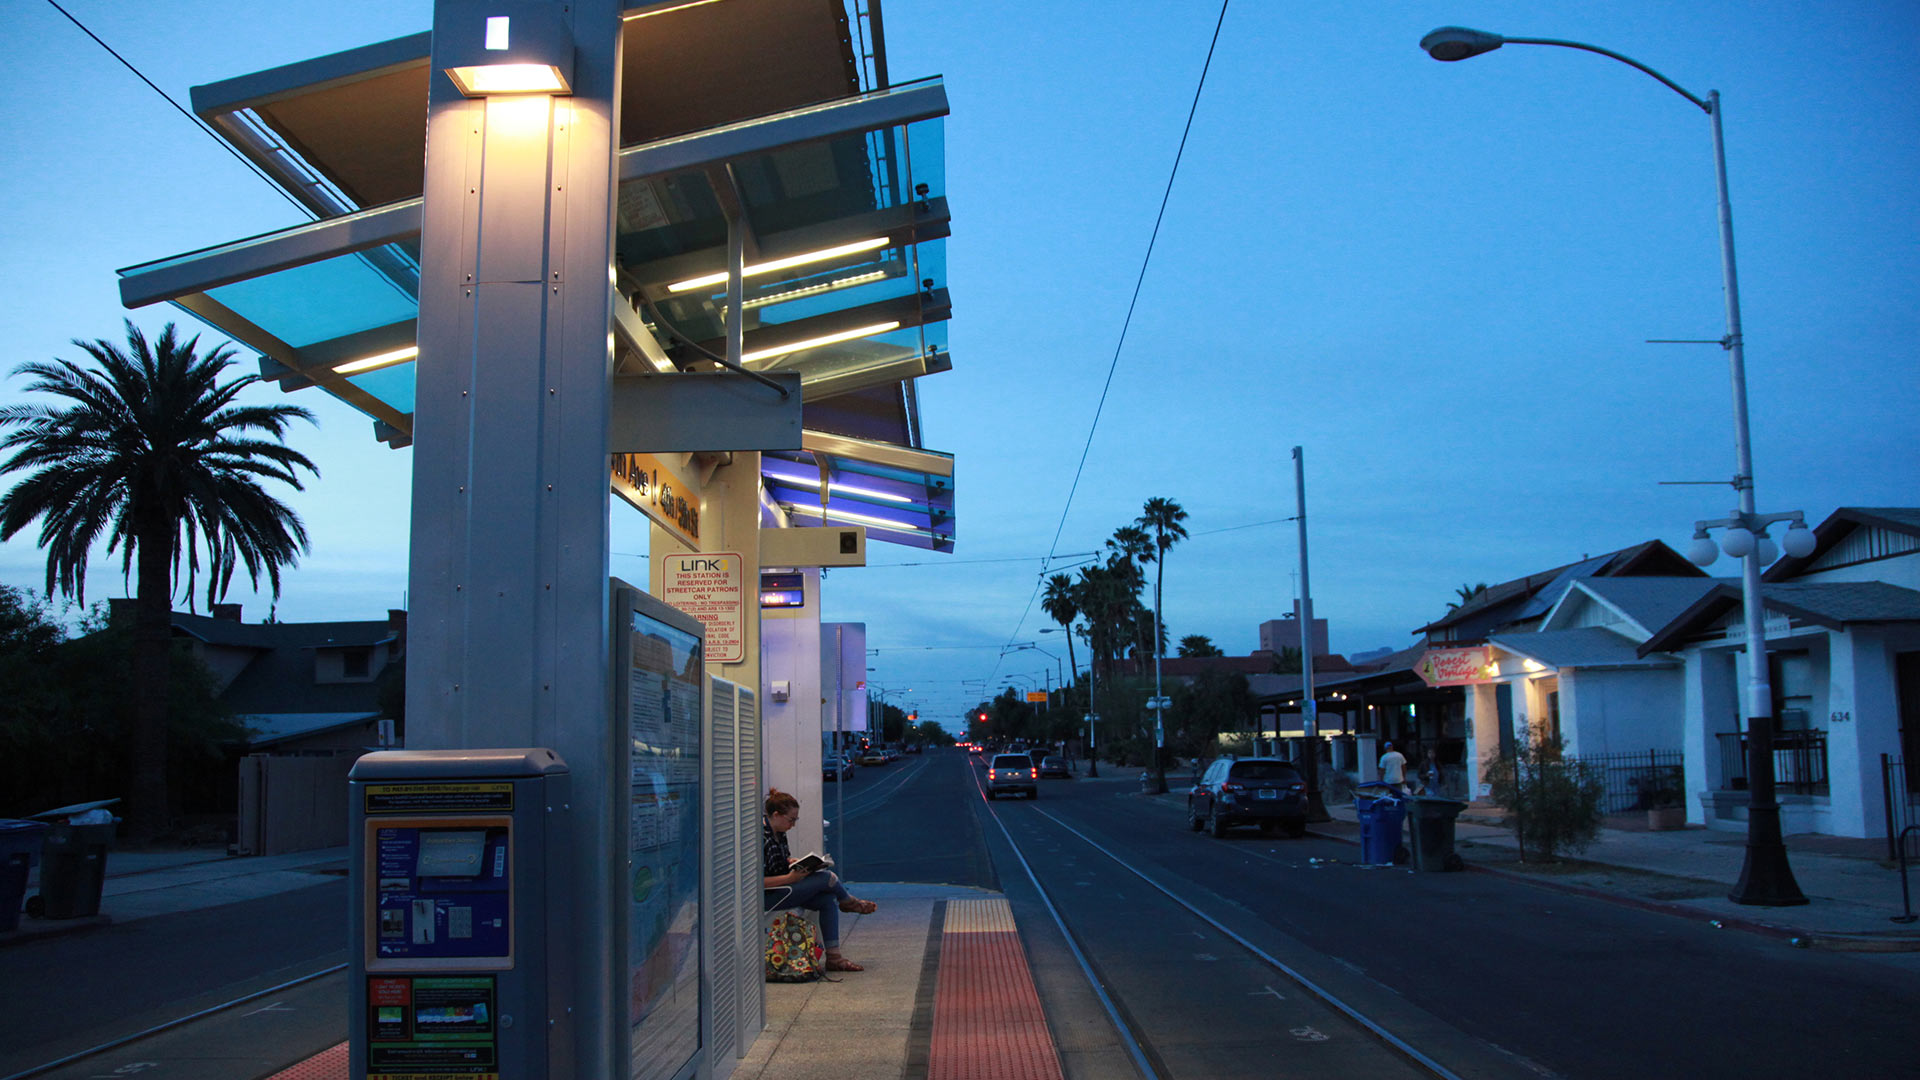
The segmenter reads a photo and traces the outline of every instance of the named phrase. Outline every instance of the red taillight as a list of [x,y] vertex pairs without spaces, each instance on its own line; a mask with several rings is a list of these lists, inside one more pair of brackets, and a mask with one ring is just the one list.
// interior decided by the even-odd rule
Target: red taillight
[[1226,781],[1221,784],[1221,791],[1224,793],[1245,791],[1246,789],[1244,785],[1230,781]]
[[1037,770],[1030,769],[1027,774],[1028,778],[1037,778]]

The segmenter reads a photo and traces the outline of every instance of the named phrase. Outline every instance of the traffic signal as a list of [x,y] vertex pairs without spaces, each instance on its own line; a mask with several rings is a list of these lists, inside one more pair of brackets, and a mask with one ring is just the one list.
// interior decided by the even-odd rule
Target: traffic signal
[[914,722],[918,720],[917,711],[907,713],[907,720],[910,722]]
[[977,721],[983,724],[988,723],[989,719],[988,712],[982,711],[977,714]]

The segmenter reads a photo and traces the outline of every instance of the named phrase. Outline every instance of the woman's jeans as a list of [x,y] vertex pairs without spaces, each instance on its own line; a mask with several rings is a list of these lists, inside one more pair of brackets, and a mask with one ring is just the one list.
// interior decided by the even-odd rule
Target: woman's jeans
[[837,949],[839,945],[838,906],[840,902],[852,899],[851,895],[832,871],[822,869],[812,873],[797,884],[789,887],[768,889],[763,892],[767,911],[779,911],[805,907],[817,912],[824,948]]

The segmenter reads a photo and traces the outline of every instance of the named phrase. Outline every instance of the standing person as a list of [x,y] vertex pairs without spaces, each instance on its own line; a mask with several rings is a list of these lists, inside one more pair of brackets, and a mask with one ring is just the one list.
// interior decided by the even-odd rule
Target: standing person
[[1421,776],[1424,787],[1424,793],[1430,796],[1439,796],[1441,783],[1441,767],[1438,761],[1437,748],[1429,747],[1425,752],[1424,760],[1421,771]]
[[792,859],[785,834],[799,821],[799,802],[793,795],[771,788],[763,810],[763,910],[776,911],[803,907],[818,912],[826,970],[845,972],[865,970],[862,966],[845,958],[840,951],[838,913],[870,914],[877,910],[877,904],[853,897],[832,871],[822,868],[810,872],[792,869]]
[[1409,794],[1405,773],[1406,767],[1406,759],[1390,741],[1383,744],[1384,751],[1379,760],[1382,781],[1403,795]]

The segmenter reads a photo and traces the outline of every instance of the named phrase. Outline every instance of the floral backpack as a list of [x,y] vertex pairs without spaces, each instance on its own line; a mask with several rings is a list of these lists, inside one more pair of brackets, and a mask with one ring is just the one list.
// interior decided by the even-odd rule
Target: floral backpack
[[775,917],[768,932],[765,951],[765,981],[785,983],[813,981],[822,977],[824,952],[811,922],[796,912],[788,912]]

